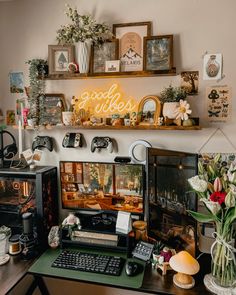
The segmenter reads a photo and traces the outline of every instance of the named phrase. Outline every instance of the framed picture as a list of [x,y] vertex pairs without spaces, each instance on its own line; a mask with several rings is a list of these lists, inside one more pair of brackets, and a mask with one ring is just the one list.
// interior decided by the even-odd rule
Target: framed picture
[[49,74],[63,74],[70,71],[68,69],[68,64],[72,62],[74,62],[74,46],[72,45],[49,45],[48,48],[48,56],[49,70]]
[[40,125],[53,125],[62,124],[62,112],[64,111],[65,107],[65,103],[64,94],[45,94],[45,96],[40,101]]
[[154,71],[171,70],[173,66],[173,35],[164,35],[160,36],[144,37],[144,70],[149,71]]
[[105,70],[105,72],[119,72],[120,70],[120,60],[113,60],[111,61],[106,61]]
[[197,95],[198,93],[199,75],[199,71],[183,71],[185,72],[181,72],[181,88],[183,88],[189,96],[190,95]]
[[139,105],[139,109],[138,111],[141,115],[141,119],[139,123],[139,125],[155,125],[157,124],[157,120],[160,115],[161,111],[161,103],[158,97],[159,96],[148,95],[150,96],[145,96],[141,101]]
[[151,35],[151,22],[140,22],[136,23],[113,24],[113,33],[115,37],[119,39],[119,58],[121,62],[121,71],[127,72],[128,71],[143,71],[143,38]]
[[106,61],[118,60],[119,46],[119,41],[118,39],[114,39],[110,41],[107,41],[100,46],[92,46],[91,53],[91,63],[90,72],[93,73],[104,73],[105,71]]

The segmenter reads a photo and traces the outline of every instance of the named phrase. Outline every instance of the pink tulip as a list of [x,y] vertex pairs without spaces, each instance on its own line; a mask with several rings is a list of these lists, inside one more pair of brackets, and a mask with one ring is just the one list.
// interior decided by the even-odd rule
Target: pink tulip
[[217,177],[214,182],[214,191],[216,192],[220,192],[222,189],[222,185],[221,181],[219,177]]

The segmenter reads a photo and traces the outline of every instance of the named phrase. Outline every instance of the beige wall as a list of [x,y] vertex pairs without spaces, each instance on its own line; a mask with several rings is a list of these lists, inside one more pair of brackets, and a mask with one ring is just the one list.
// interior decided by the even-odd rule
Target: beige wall
[[[190,0],[102,0],[17,0],[9,2],[0,2],[0,106],[5,110],[14,108],[16,96],[9,93],[8,73],[12,70],[23,70],[27,84],[28,68],[24,61],[34,58],[47,58],[47,44],[56,44],[56,31],[61,25],[67,22],[64,12],[64,3],[67,2],[78,7],[80,13],[89,13],[94,14],[97,20],[111,23],[152,21],[153,27],[153,35],[174,34],[174,62],[178,73],[182,70],[200,70],[200,87],[198,96],[189,98],[193,111],[193,116],[199,116],[204,127],[201,131],[108,131],[82,130],[88,146],[77,150],[66,150],[61,147],[62,138],[68,129],[64,128],[40,132],[54,137],[57,143],[55,149],[52,153],[45,151],[42,163],[57,165],[59,160],[83,160],[112,161],[116,155],[127,155],[130,144],[136,139],[146,139],[154,146],[170,149],[182,150],[196,153],[218,126],[220,127],[230,140],[236,145],[235,131],[236,121],[235,117],[236,107],[233,99],[233,110],[232,119],[229,123],[208,124],[205,119],[205,88],[216,83],[202,80],[202,55],[207,51],[211,53],[222,53],[224,61],[223,71],[226,77],[218,84],[232,86],[233,93],[236,93],[235,74],[236,57],[235,53],[236,41],[234,32],[236,25],[235,15],[236,7],[236,0]],[[150,94],[157,94],[168,84],[179,85],[180,75],[169,77],[136,78],[122,79],[111,79],[52,81],[47,81],[47,92],[64,93],[68,99],[85,89],[93,87],[105,87],[113,82],[118,82],[126,93],[140,100],[144,96]],[[95,135],[107,135],[113,137],[118,142],[119,150],[118,154],[109,154],[106,150],[99,153],[91,153],[89,148],[91,140]],[[204,150],[210,152],[233,152],[234,149],[221,134],[217,133]],[[37,134],[32,131],[25,131],[25,147],[31,147],[32,137]],[[13,131],[17,136],[17,131]]]

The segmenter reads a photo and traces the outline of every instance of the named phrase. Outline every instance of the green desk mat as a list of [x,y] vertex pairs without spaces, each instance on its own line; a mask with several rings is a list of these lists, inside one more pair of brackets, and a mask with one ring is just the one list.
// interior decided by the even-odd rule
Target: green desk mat
[[[63,250],[59,249],[53,250],[49,249],[42,254],[30,268],[28,272],[36,275],[47,276],[63,279],[68,279],[88,282],[95,283],[99,283],[107,285],[124,287],[137,289],[141,287],[143,281],[144,271],[136,276],[131,277],[126,275],[124,266],[120,276],[114,276],[102,274],[72,270],[62,269],[51,267],[51,265],[60,253]],[[126,254],[122,253],[118,253],[103,251],[98,251],[87,249],[78,249],[82,252],[93,253],[107,255],[116,255],[121,257],[126,258]],[[145,269],[145,263],[139,260],[138,262],[142,264]],[[136,259],[128,259],[134,261]]]

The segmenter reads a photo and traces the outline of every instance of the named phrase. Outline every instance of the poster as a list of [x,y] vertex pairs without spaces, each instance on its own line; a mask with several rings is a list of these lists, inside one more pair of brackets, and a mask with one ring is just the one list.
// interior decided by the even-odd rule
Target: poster
[[222,54],[217,53],[215,54],[206,54],[204,55],[203,64],[203,80],[218,80],[222,78]]
[[24,91],[24,85],[23,72],[12,72],[9,74],[10,86],[10,92],[13,93],[23,93]]
[[183,88],[189,96],[190,95],[194,95],[198,94],[199,75],[199,72],[197,71],[183,71],[185,72],[181,72],[181,88]]

